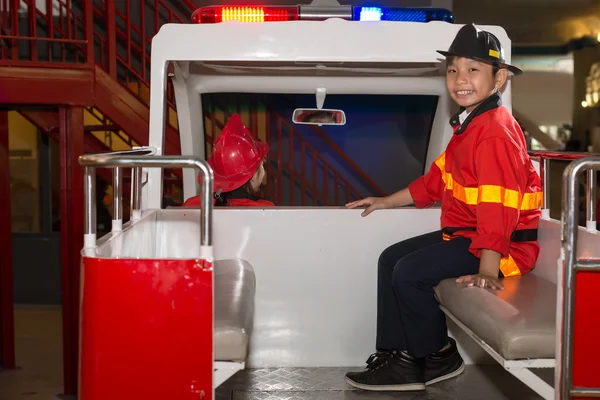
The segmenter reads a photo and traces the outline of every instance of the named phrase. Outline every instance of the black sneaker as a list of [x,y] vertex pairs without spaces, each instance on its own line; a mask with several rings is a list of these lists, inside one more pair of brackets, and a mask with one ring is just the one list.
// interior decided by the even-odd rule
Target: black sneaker
[[360,389],[374,391],[420,391],[425,389],[422,360],[419,360],[403,352],[394,350],[395,351],[378,352],[370,356],[367,362],[367,370],[362,372],[348,372],[346,375],[346,381],[351,385]]
[[426,385],[434,384],[460,375],[464,370],[464,362],[458,351],[455,339],[448,337],[450,346],[446,350],[427,356],[424,361],[425,369],[424,373]]

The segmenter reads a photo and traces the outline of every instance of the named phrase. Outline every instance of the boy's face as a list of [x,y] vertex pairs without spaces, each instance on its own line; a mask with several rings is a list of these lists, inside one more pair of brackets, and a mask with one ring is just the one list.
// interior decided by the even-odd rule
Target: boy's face
[[492,65],[476,61],[471,59],[458,57],[453,57],[447,67],[446,80],[447,88],[452,98],[461,106],[466,108],[467,112],[470,112],[491,95],[496,89],[500,89],[506,81],[508,74],[506,69],[500,69],[494,77]]

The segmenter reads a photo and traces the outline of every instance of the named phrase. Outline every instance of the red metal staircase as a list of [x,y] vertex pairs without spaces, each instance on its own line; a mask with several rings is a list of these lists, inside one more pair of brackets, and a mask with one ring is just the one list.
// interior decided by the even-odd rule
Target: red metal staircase
[[[85,130],[92,133],[96,130],[115,132],[107,137],[119,136],[120,142],[148,144],[150,52],[152,38],[163,23],[188,23],[189,16],[195,8],[190,0],[172,3],[162,0],[126,0],[122,2],[93,0],[84,0],[80,9],[70,0],[47,0],[45,9],[37,8],[35,0],[1,0],[0,23],[2,30],[0,45],[0,84],[4,84],[6,97],[13,103],[55,104],[70,96],[72,104],[81,104],[87,107],[89,112],[100,114],[100,119],[107,120],[110,129],[96,122]],[[303,164],[309,159],[314,160],[314,169],[302,165],[292,168],[293,161],[282,156],[283,148],[270,155],[268,192],[277,204],[284,204],[284,181],[287,181],[284,205],[338,205],[362,195],[343,175],[324,160],[283,118],[279,118],[276,126],[270,126],[267,132],[257,136],[281,138],[283,129],[294,138],[290,142],[298,142]],[[168,117],[166,123],[165,154],[180,154],[175,101],[170,80],[167,85]],[[372,194],[383,195],[384,191],[374,182],[321,131],[319,135],[327,144],[371,190]],[[46,111],[36,112],[28,111],[26,118],[48,134],[48,126],[58,126],[58,114]],[[98,135],[86,134],[85,150],[102,151],[115,149],[109,141],[99,142]],[[268,106],[255,104],[249,114],[258,113],[259,108],[269,115]],[[294,192],[301,193],[301,197],[295,200]],[[215,137],[221,132],[218,124]],[[172,171],[180,178],[181,171]],[[207,133],[207,141],[211,141],[211,135]],[[54,15],[50,11],[54,3]]]
[[[192,1],[140,0],[0,0],[0,103],[6,108],[18,109],[25,118],[55,140],[66,142],[60,135],[70,114],[64,107],[80,108],[75,120],[85,124],[83,152],[100,152],[148,144],[150,53],[152,38],[164,23],[187,23],[195,7]],[[254,104],[247,112],[246,121],[254,135],[271,144],[268,167],[269,180],[265,194],[280,205],[340,205],[347,201],[361,197],[360,191],[295,130],[291,123],[264,104]],[[63,289],[65,321],[64,357],[66,394],[76,394],[77,342],[78,249],[68,249],[71,254],[65,259]],[[175,98],[171,82],[167,82],[166,154],[180,154]],[[322,131],[315,127],[315,133],[364,185],[375,195],[386,194]],[[232,105],[212,105],[210,110],[204,110],[208,153],[232,110]],[[65,224],[69,246],[76,246],[80,239],[79,211],[62,208],[75,222]],[[78,204],[81,194],[67,185],[62,193]],[[76,150],[68,150],[66,165],[76,164]],[[65,180],[78,183],[78,176],[63,172]],[[98,174],[107,181],[111,181],[110,172],[98,169]],[[257,122],[260,117],[267,121],[263,131],[259,130]],[[181,171],[171,171],[177,177],[181,177]]]

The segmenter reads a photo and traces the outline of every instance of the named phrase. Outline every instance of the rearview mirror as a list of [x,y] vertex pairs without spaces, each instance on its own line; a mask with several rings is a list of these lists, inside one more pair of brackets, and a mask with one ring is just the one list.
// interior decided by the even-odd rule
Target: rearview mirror
[[293,113],[292,119],[295,124],[327,125],[345,125],[346,121],[345,113],[341,110],[308,108],[301,108],[299,109],[295,109]]

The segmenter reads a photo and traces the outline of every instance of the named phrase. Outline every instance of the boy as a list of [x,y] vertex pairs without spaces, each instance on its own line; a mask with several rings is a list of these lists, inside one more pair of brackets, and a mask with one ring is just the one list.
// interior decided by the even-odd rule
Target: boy
[[366,216],[376,209],[394,208],[413,204],[419,208],[432,206],[437,200],[442,202],[441,230],[403,241],[389,247],[381,254],[378,264],[378,307],[376,352],[368,359],[366,371],[348,373],[345,378],[350,385],[366,390],[424,390],[426,386],[457,376],[465,369],[454,339],[448,337],[445,317],[434,296],[433,288],[442,280],[451,278],[476,288],[503,289],[500,278],[525,274],[533,269],[538,255],[537,228],[540,215],[541,189],[540,179],[528,156],[524,136],[517,122],[501,103],[499,91],[506,81],[509,73],[520,74],[521,70],[505,63],[500,42],[493,34],[480,30],[473,25],[466,25],[459,31],[448,52],[439,51],[447,60],[446,84],[450,95],[461,107],[461,112],[450,120],[455,132],[445,151],[434,163],[428,173],[412,182],[409,187],[384,198],[368,198],[347,204],[348,208],[368,206],[361,216]]

